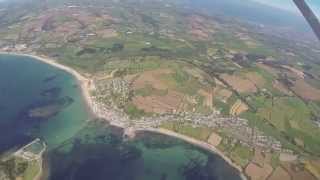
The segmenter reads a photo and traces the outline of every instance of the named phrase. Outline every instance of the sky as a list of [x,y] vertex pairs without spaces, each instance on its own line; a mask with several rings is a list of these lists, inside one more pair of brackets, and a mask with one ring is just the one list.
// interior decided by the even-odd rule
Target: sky
[[[262,3],[267,5],[276,7],[282,9],[297,13],[299,12],[297,8],[295,6],[293,2],[293,0],[252,0],[254,1]],[[319,18],[320,16],[320,0],[306,0],[306,1],[310,6]]]

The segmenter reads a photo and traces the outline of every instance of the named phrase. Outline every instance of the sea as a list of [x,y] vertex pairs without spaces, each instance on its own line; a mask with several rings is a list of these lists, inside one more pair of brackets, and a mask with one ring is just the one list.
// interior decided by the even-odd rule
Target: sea
[[38,137],[47,144],[47,150],[44,157],[44,179],[53,180],[224,180],[236,180],[241,179],[238,171],[232,167],[219,156],[178,139],[158,134],[147,132],[139,132],[134,139],[129,140],[122,137],[123,129],[111,126],[103,120],[94,118],[86,104],[77,81],[73,76],[66,72],[27,56],[0,54],[0,154],[16,150]]

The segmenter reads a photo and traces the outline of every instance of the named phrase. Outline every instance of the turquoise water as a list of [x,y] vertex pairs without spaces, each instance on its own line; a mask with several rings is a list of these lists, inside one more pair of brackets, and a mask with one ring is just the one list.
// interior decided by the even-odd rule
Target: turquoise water
[[134,140],[128,141],[123,141],[118,131],[97,122],[92,122],[83,130],[78,133],[75,137],[54,150],[50,154],[49,162],[52,174],[49,179],[52,180],[89,180],[87,179],[102,180],[106,179],[115,180],[210,180],[240,180],[239,176],[236,170],[232,168],[222,159],[218,156],[176,139],[162,135],[144,132],[139,134]]
[[49,148],[45,159],[46,169],[49,174],[47,180],[103,180],[107,179],[114,180],[216,180],[225,179],[229,180],[240,179],[237,171],[231,167],[222,159],[218,156],[176,139],[160,135],[148,133],[140,133],[134,140],[126,141],[122,140],[122,130],[110,126],[104,122],[91,119],[75,79],[70,75],[63,71],[27,57],[18,56],[0,55],[0,153],[11,149],[20,147],[39,137],[47,143]]
[[[40,137],[44,139],[51,148],[70,138],[85,125],[85,121],[89,118],[87,111],[82,98],[80,89],[76,86],[75,79],[70,75],[63,71],[38,61],[33,60],[28,57],[5,55],[0,55],[0,125],[1,129],[0,134],[0,152],[19,145],[23,144],[27,141],[36,137]],[[65,108],[59,110],[58,114],[47,119],[38,119],[30,118],[26,115],[32,107],[41,107],[42,104],[48,104],[57,101],[64,98],[72,99],[73,102]],[[42,93],[53,88],[57,89],[57,93],[47,94]]]

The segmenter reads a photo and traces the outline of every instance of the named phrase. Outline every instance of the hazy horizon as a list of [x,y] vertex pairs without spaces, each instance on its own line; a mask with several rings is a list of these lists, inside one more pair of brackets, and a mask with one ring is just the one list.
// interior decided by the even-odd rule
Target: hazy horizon
[[[256,2],[270,6],[271,6],[285,10],[293,12],[298,13],[298,11],[294,4],[292,0],[246,0],[248,1],[252,1]],[[316,0],[306,0],[306,1],[318,16],[320,16],[320,1]],[[0,2],[9,1],[7,0],[0,0]]]
[[[293,12],[298,12],[297,9],[294,4],[292,0],[246,0],[248,1],[252,1],[264,4],[270,6],[276,7],[281,9]],[[320,15],[320,1],[316,0],[306,0],[306,1],[315,12],[319,17]],[[0,0],[0,2],[9,1],[7,0]]]
[[[300,13],[296,7],[293,1],[294,0],[251,0],[253,1],[270,6],[285,10],[290,11],[296,13]],[[313,10],[314,11],[316,15],[320,17],[320,1],[316,0],[306,0],[306,1]]]

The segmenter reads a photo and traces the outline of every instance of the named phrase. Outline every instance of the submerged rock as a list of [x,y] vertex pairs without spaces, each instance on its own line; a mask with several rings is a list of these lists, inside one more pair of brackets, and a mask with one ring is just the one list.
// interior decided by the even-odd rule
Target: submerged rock
[[39,102],[37,102],[31,105],[26,108],[21,112],[19,117],[20,119],[39,120],[43,120],[48,119],[55,116],[56,115],[65,108],[72,104],[75,101],[70,97],[65,97],[55,100],[51,100]]

